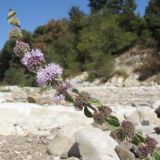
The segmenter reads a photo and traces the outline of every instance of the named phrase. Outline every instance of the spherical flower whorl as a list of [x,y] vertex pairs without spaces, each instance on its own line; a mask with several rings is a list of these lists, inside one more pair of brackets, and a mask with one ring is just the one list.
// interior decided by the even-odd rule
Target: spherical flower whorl
[[105,117],[103,113],[101,112],[95,112],[93,116],[94,121],[98,124],[102,125],[105,121]]
[[30,47],[29,47],[28,43],[23,43],[25,42],[19,41],[17,39],[16,44],[14,48],[14,50],[15,54],[19,57],[22,57],[24,54],[25,53],[30,51]]
[[16,27],[17,28],[13,28],[13,29],[9,34],[9,38],[12,39],[18,39],[22,37],[23,36],[21,30],[20,29]]
[[139,158],[147,158],[150,152],[149,153],[148,146],[147,145],[141,144],[138,148],[138,154]]
[[156,140],[155,139],[148,136],[145,138],[145,143],[144,144],[140,144],[138,147],[138,148],[137,152],[140,158],[147,158],[149,154],[153,153],[156,148],[157,143],[158,144]]
[[125,135],[127,136],[125,137],[132,138],[134,135],[135,131],[135,127],[133,123],[129,121],[123,121],[122,123],[121,130],[124,134]]
[[87,103],[86,99],[82,98],[84,97],[78,96],[77,96],[74,101],[74,105],[77,110],[83,110],[84,107],[88,105],[88,101]]
[[92,99],[91,98],[91,97],[89,93],[85,91],[82,91],[80,94],[80,96],[86,100]]
[[41,69],[37,71],[37,81],[38,85],[42,86],[45,85],[46,85],[50,82],[51,82],[56,78],[62,75],[63,71],[63,70],[58,64],[52,63],[47,65],[46,64],[45,68],[41,68]]
[[101,112],[101,113],[105,115],[103,116],[109,116],[111,114],[112,110],[110,107],[104,106],[102,106],[98,108],[99,112]]
[[31,52],[26,52],[24,55],[24,56],[21,61],[22,61],[22,65],[23,64],[30,70],[32,70],[38,68],[44,60],[44,54],[38,49],[34,49],[36,50],[32,49]]
[[152,153],[155,149],[157,144],[158,144],[156,140],[155,139],[148,136],[145,138],[145,141],[148,147],[149,152]]

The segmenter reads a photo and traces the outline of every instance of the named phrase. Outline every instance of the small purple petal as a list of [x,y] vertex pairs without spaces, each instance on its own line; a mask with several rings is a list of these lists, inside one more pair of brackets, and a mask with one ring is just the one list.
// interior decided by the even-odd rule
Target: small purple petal
[[60,94],[62,95],[55,96],[54,95],[53,100],[55,103],[59,103],[65,99],[64,95]]
[[46,64],[45,68],[41,68],[37,73],[37,82],[39,86],[40,84],[40,86],[48,84],[48,82],[50,82],[55,78],[62,75],[63,71],[63,69],[57,64],[52,63],[47,65]]
[[44,60],[44,54],[38,49],[34,49],[36,50],[32,49],[31,52],[26,52],[24,56],[21,61],[22,63],[23,64],[30,70],[34,69],[39,66],[40,66],[40,65]]

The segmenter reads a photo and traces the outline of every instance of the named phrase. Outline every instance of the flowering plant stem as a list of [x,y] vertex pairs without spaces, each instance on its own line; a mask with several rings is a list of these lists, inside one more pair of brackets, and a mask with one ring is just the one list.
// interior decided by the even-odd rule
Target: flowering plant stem
[[73,88],[70,82],[63,80],[62,76],[63,70],[58,64],[53,63],[46,65],[45,64],[44,54],[38,49],[30,49],[29,44],[25,43],[26,42],[21,41],[22,35],[23,36],[22,32],[20,28],[20,21],[16,17],[16,11],[10,10],[7,17],[8,21],[13,27],[12,31],[9,34],[9,38],[16,40],[16,45],[14,49],[15,54],[20,58],[23,65],[29,70],[37,75],[37,83],[41,86],[46,85],[50,86],[54,89],[56,89],[56,94],[53,98],[54,102],[58,103],[66,99],[70,100],[73,104],[76,109],[80,110],[84,110],[84,114],[89,118],[93,118],[95,122],[101,125],[105,123],[111,131],[115,132],[116,137],[123,141],[127,140],[131,143],[137,144],[137,151],[140,157],[144,157],[145,158],[149,155],[155,150],[157,142],[152,138],[148,137],[145,139],[142,134],[136,133],[133,123],[128,121],[124,121],[120,123],[117,117],[111,115],[112,111],[110,107],[101,105],[99,100],[91,97],[88,93],[83,91],[81,92],[77,89]]

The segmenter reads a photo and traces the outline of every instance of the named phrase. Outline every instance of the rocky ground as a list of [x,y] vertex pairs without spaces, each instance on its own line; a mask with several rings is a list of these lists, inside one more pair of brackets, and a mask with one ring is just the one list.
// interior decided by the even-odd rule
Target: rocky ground
[[[31,88],[21,88],[14,86],[10,87],[0,87],[0,160],[57,160],[61,159],[76,160],[80,159],[85,160],[127,160],[125,159],[119,158],[114,149],[118,145],[116,141],[109,136],[109,132],[104,132],[97,128],[94,128],[92,119],[88,119],[80,112],[74,109],[71,104],[65,103],[61,105],[55,105],[52,100],[52,98],[54,91],[50,90]],[[108,105],[112,108],[113,112],[121,121],[125,119],[131,121],[139,128],[143,130],[143,132],[153,137],[160,143],[160,136],[154,133],[154,127],[160,126],[160,121],[154,112],[160,105],[160,86],[145,86],[115,87],[117,86],[108,87],[108,85],[100,85],[84,83],[78,86],[80,90],[86,90],[94,96],[100,99],[103,103]],[[136,159],[130,155],[130,160]]]

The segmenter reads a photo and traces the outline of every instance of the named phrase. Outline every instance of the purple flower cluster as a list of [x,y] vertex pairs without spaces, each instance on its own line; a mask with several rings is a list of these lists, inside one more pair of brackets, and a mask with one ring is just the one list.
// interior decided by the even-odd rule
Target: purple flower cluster
[[23,43],[25,42],[19,41],[17,39],[16,44],[14,48],[14,52],[18,57],[22,57],[24,54],[25,53],[30,51],[30,47],[29,47],[28,43]]
[[147,158],[149,154],[151,154],[155,149],[157,144],[158,144],[156,140],[155,139],[148,136],[145,138],[145,144],[141,144],[138,148],[138,154],[140,158]]
[[60,95],[58,95],[53,97],[53,101],[56,103],[59,103],[65,99],[64,95],[62,94]]
[[26,52],[24,55],[24,56],[21,61],[23,65],[24,64],[29,70],[37,69],[35,68],[39,67],[44,60],[44,54],[38,49],[34,49],[36,50],[32,49],[31,52]]
[[63,71],[63,70],[58,64],[52,63],[47,65],[46,64],[45,68],[40,68],[42,69],[38,70],[37,75],[37,82],[40,86],[47,85],[50,81],[51,83],[53,79],[58,77],[62,75]]

